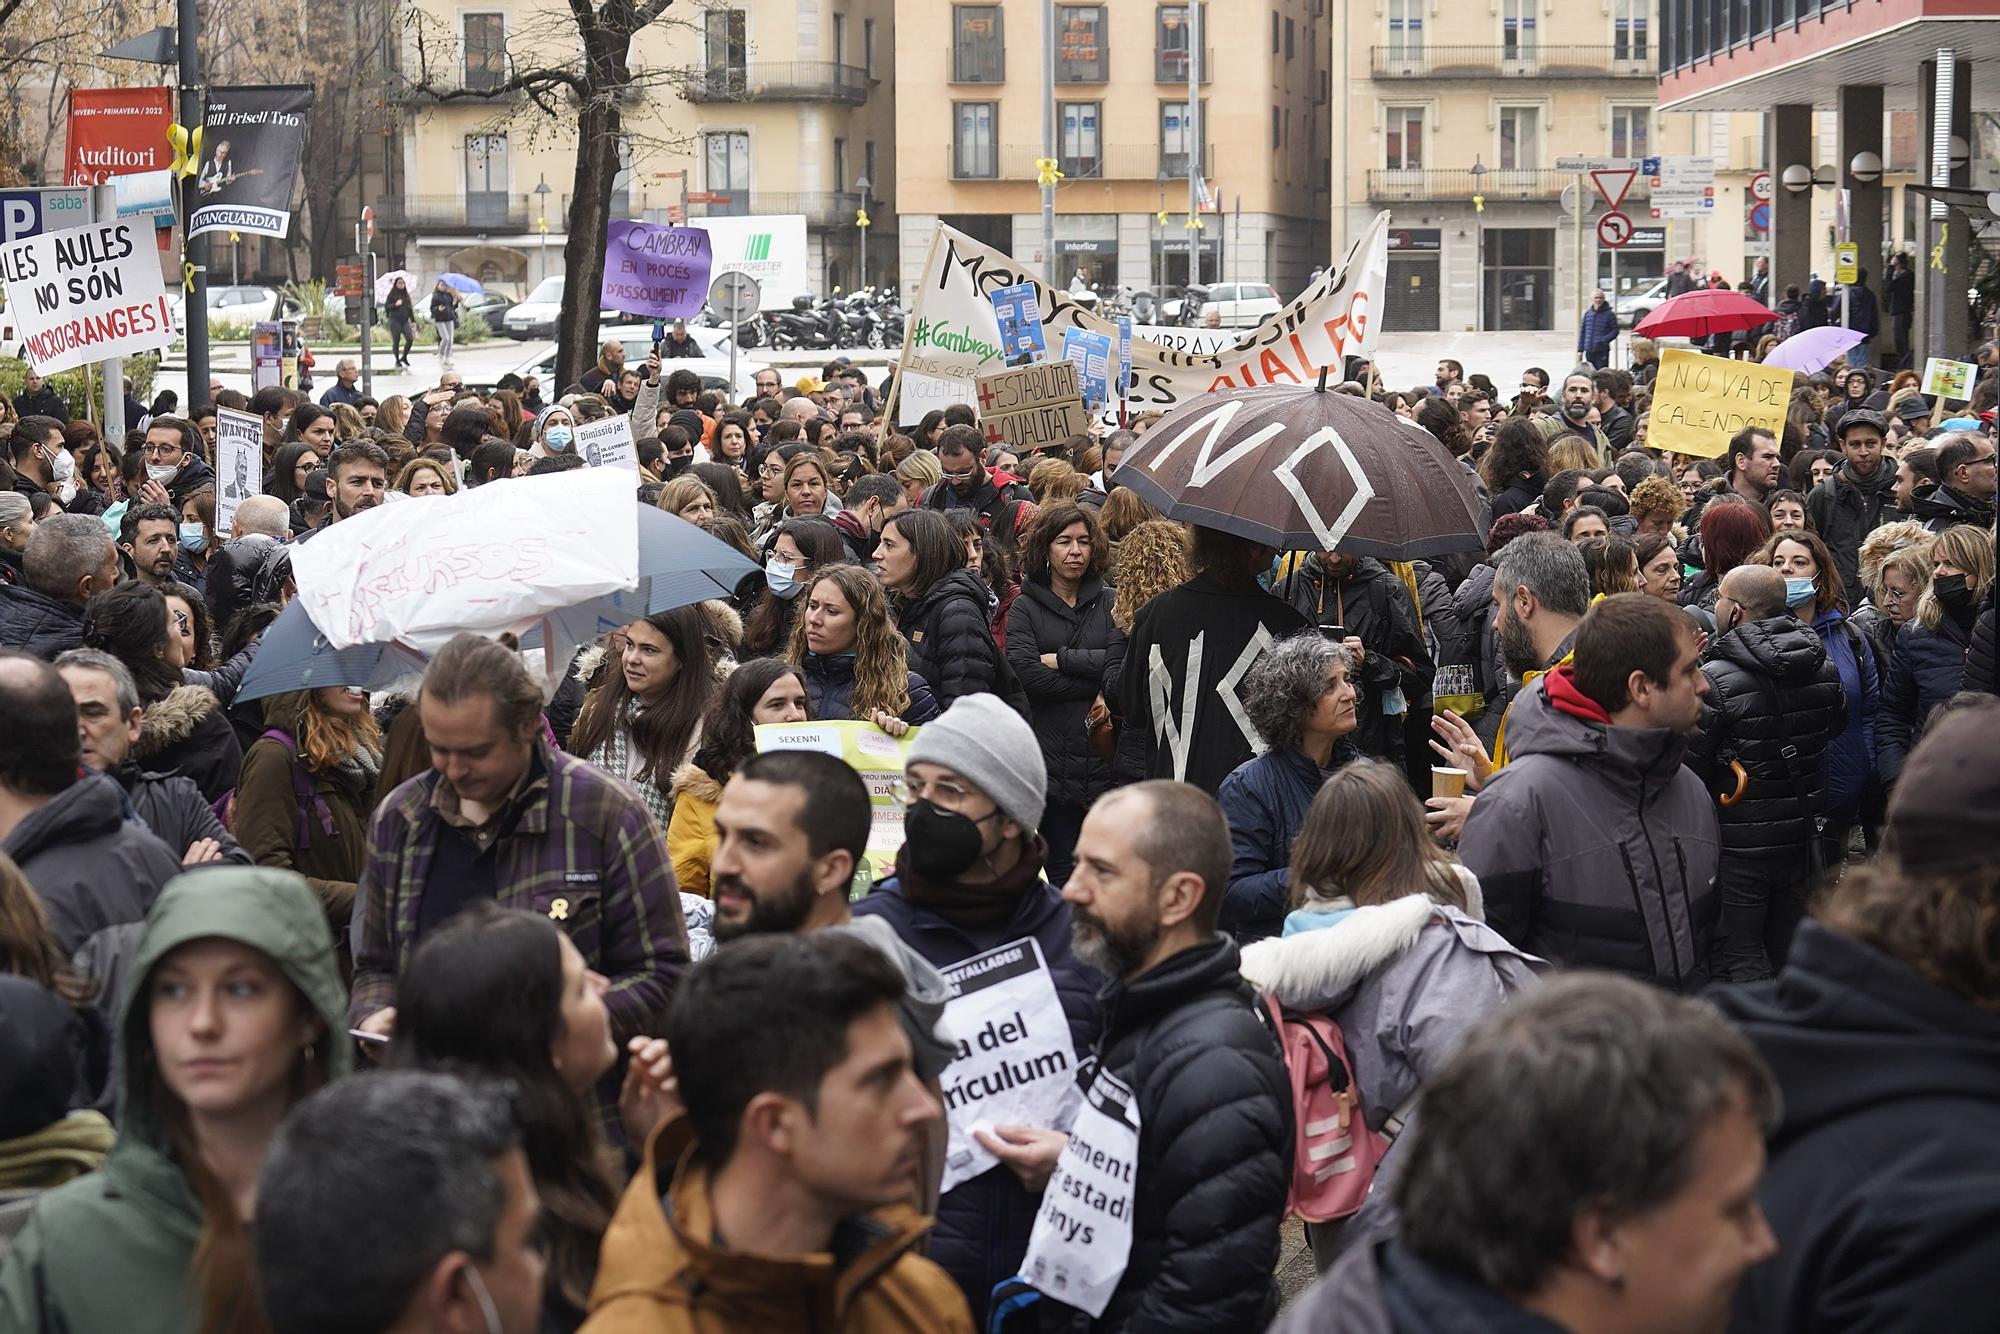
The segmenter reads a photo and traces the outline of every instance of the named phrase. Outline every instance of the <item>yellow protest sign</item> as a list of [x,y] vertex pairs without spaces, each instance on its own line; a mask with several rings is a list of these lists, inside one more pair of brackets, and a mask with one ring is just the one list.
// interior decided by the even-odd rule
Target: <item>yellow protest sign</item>
[[908,749],[922,729],[913,726],[901,737],[890,736],[872,723],[848,720],[793,724],[759,724],[754,727],[755,744],[760,753],[784,749],[817,750],[843,760],[860,775],[869,792],[872,811],[871,826],[862,864],[857,869],[850,897],[866,895],[873,880],[892,875],[897,854],[903,843],[903,805],[895,791],[903,775]]
[[1836,263],[1835,270],[1835,282],[1842,285],[1849,285],[1858,282],[1859,266],[1859,245],[1854,243],[1842,243],[1835,246]]
[[1651,447],[1699,457],[1718,457],[1727,449],[1730,438],[1741,430],[1755,425],[1781,437],[1795,380],[1795,372],[1676,348],[1662,352],[1648,424],[1646,444]]

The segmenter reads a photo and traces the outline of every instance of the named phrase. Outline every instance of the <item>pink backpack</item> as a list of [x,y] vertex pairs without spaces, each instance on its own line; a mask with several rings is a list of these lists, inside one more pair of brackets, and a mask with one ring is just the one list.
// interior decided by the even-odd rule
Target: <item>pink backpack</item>
[[1390,1141],[1367,1127],[1339,1026],[1328,1015],[1285,1012],[1271,995],[1262,998],[1287,1066],[1295,1118],[1293,1172],[1287,1211],[1312,1224],[1347,1218],[1361,1209]]

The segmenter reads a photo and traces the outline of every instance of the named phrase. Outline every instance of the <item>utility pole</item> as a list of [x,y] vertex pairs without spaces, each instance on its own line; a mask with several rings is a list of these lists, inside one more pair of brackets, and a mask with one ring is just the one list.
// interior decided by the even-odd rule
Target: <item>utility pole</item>
[[1200,108],[1200,84],[1203,34],[1201,0],[1188,0],[1188,85],[1186,114],[1184,120],[1188,136],[1188,203],[1189,287],[1198,285],[1201,280],[1200,186],[1202,167],[1203,124]]
[[[208,401],[211,381],[206,298],[208,239],[190,236],[198,194],[187,181],[180,191],[186,279],[184,295],[186,367],[189,409]],[[198,45],[199,19],[196,0],[177,0],[177,46],[179,77],[179,119],[191,136],[204,124],[205,110]]]
[[[1951,177],[1951,145],[1955,91],[1955,49],[1941,47],[1936,53],[1933,111],[1934,116],[1929,163],[1930,185],[1937,187],[1949,186]],[[1927,326],[1927,356],[1946,355],[1948,289],[1951,277],[1944,263],[1934,258],[1928,271]],[[1945,246],[1948,209],[1942,198],[1932,198],[1928,216],[1929,252],[1938,257]]]
[[[1053,0],[1042,0],[1042,49],[1042,157],[1050,163],[1057,159],[1056,143],[1055,80],[1056,51],[1055,8]],[[1055,178],[1046,163],[1038,173],[1041,186],[1041,204],[1045,281],[1051,292],[1060,289],[1062,279],[1058,269],[1054,231]]]

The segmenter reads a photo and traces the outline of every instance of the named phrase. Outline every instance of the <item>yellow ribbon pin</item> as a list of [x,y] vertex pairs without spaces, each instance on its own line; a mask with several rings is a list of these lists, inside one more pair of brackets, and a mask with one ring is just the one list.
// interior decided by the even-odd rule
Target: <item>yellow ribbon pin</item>
[[177,176],[183,178],[195,175],[199,169],[201,156],[203,131],[198,125],[191,133],[185,126],[175,123],[169,126],[167,133],[168,142],[175,153],[169,170]]
[[1930,268],[1944,272],[1947,268],[1945,260],[1946,250],[1949,238],[1949,226],[1948,222],[1940,227],[1940,241],[1932,250],[1930,258]]
[[1059,169],[1058,159],[1045,157],[1036,159],[1037,181],[1041,188],[1054,188],[1065,176]]
[[185,262],[183,279],[185,291],[191,296],[193,292],[196,270],[192,262]]
[[566,921],[569,915],[570,903],[567,898],[559,897],[552,901],[548,914],[550,919],[556,921]]

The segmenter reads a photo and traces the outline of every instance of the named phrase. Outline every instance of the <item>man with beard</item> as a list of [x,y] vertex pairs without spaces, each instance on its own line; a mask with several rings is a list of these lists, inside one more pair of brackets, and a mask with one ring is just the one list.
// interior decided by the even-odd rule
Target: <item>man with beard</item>
[[[946,1165],[929,1252],[962,1288],[982,1330],[995,1284],[1019,1273],[1049,1167],[1036,1155],[1075,1109],[1079,1060],[1098,1036],[1100,974],[1072,953],[1070,909],[1041,875],[1047,847],[1035,831],[1044,812],[1047,778],[1041,749],[1027,722],[999,698],[984,693],[963,696],[917,734],[907,754],[904,785],[906,840],[891,876],[854,907],[857,919],[878,917],[958,987],[945,1022],[960,1044],[941,1078],[948,1123]],[[743,878],[718,859],[714,882],[719,919],[736,915]],[[1000,1125],[988,1099],[1005,1092],[1011,1108]],[[1227,839],[1216,896],[1227,886]]]
[[389,458],[383,448],[372,441],[355,440],[334,450],[328,461],[328,488],[334,511],[328,523],[337,522],[383,503],[388,487]]
[[1590,367],[1580,367],[1566,376],[1562,386],[1560,410],[1561,419],[1567,428],[1590,439],[1600,456],[1609,456],[1611,452],[1610,442],[1601,429],[1589,423],[1588,416],[1596,401],[1597,390]]
[[939,511],[970,509],[983,531],[989,532],[1004,549],[1011,549],[1036,512],[1036,507],[1024,494],[1025,488],[1015,485],[1002,489],[980,461],[985,441],[975,426],[949,426],[938,435],[937,455],[944,477],[924,498],[923,507]]
[[[1071,1136],[1044,1133],[1019,1155],[1054,1175],[1021,1274],[1050,1297],[1093,1315],[1091,1330],[1244,1330],[1265,1328],[1279,1306],[1273,1277],[1293,1163],[1292,1089],[1279,1046],[1239,970],[1239,947],[1216,927],[1232,864],[1226,817],[1214,798],[1185,783],[1149,780],[1103,796],[1086,816],[1077,845],[1077,867],[1062,894],[1072,913],[1075,952],[1111,979],[1103,995],[1108,1024],[1094,1048],[1095,1070]],[[1083,1282],[1060,1283],[1065,1268],[1090,1276]],[[1107,1240],[1126,1243],[1094,1256]],[[1095,1227],[1077,1238],[1079,1220]]]
[[[1508,691],[1506,706],[1510,710],[1514,698],[1550,668],[1569,662],[1578,628],[1590,603],[1589,571],[1577,547],[1554,533],[1529,533],[1518,538],[1501,551],[1493,586],[1496,638],[1506,668],[1521,685]],[[1492,760],[1496,768],[1506,763],[1507,733],[1504,716]]]

